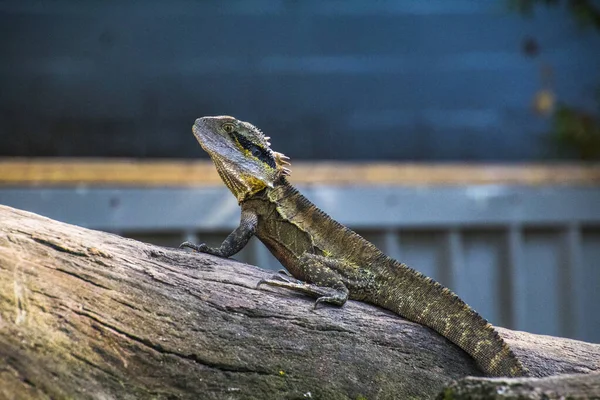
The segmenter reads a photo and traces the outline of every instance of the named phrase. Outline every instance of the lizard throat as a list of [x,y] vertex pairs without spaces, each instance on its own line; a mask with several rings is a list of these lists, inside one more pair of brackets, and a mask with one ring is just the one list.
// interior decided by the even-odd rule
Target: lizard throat
[[212,158],[218,173],[224,183],[240,203],[248,197],[249,197],[264,189],[267,185],[262,180],[242,172],[229,165],[225,162],[216,158]]

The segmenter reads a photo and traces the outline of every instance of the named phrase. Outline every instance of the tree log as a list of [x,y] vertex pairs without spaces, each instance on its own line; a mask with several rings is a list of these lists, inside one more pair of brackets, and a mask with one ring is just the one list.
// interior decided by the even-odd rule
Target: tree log
[[[294,292],[272,288],[255,289],[257,281],[273,273],[232,260],[151,245],[109,234],[82,228],[0,205],[0,399],[138,399],[272,399],[388,399],[433,398],[454,380],[481,373],[467,354],[431,330],[373,306],[352,301],[342,308],[325,306],[313,311],[314,300]],[[534,376],[600,371],[600,345],[566,339],[498,329]]]
[[504,400],[512,400],[527,399],[534,400],[591,399],[600,399],[600,373],[592,373],[591,374],[561,375],[535,379],[528,379],[479,378],[467,377],[452,384],[437,398],[441,400],[487,400],[491,399]]

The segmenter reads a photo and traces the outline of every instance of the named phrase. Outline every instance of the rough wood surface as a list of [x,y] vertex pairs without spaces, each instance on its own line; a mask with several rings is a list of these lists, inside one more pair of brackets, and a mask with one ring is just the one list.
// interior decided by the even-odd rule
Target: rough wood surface
[[[273,289],[255,290],[256,282],[271,272],[233,261],[150,245],[101,232],[84,229],[0,205],[0,399],[52,398],[134,399],[138,398],[243,399],[313,398],[318,399],[391,399],[432,398],[455,379],[480,373],[466,354],[432,331],[377,308],[352,301],[342,308],[325,307],[312,310],[313,300],[291,292]],[[536,376],[600,371],[600,345],[501,329],[501,333]]]
[[469,376],[450,385],[439,397],[440,400],[488,400],[492,399],[503,400],[536,400],[589,399],[600,399],[600,374],[595,372],[590,374],[561,375],[543,378],[533,379],[474,378]]
[[[598,186],[600,182],[600,164],[563,163],[529,164],[470,164],[452,163],[424,164],[406,163],[310,162],[294,161],[292,165],[294,184],[365,185],[457,185],[496,184],[519,185],[571,185]],[[74,185],[83,184],[93,186],[111,185],[116,186],[120,185],[150,187],[179,186],[222,186],[222,181],[210,160],[199,161],[108,159],[43,159],[5,158],[0,160],[0,186],[59,185]]]

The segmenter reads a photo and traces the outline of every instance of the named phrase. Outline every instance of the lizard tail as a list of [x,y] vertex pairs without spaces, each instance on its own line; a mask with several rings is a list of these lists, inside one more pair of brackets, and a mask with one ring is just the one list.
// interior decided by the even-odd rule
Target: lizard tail
[[451,341],[472,356],[482,370],[489,376],[508,376],[513,377],[528,376],[529,372],[520,362],[506,343],[490,323],[471,308],[455,294],[435,281],[404,265],[390,259],[395,265],[391,268],[384,268],[382,284],[376,297],[378,305],[395,312],[403,317],[431,328]]

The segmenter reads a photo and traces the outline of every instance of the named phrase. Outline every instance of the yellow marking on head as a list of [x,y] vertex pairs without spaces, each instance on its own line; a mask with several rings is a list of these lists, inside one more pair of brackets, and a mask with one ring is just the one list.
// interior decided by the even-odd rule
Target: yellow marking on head
[[239,151],[246,155],[246,151],[247,152],[249,151],[245,149],[238,140],[236,136],[233,136],[233,140],[232,140],[235,145],[238,149]]
[[237,194],[238,202],[243,201],[246,197],[251,196],[266,188],[267,184],[260,179],[252,175],[244,174],[240,174],[241,179],[243,183],[244,187],[238,190]]
[[251,151],[242,147],[236,141],[236,145],[238,145],[246,158],[248,158],[261,162],[264,166],[265,167],[269,169],[273,169],[271,166],[261,160],[257,157],[253,155]]

